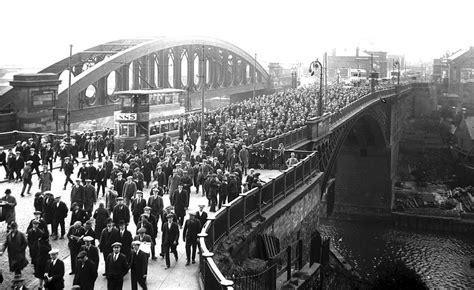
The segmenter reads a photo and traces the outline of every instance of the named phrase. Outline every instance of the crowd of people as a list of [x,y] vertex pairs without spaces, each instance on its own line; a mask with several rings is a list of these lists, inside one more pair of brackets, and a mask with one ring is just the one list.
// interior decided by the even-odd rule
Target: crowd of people
[[[18,275],[27,264],[25,252],[27,247],[41,287],[58,290],[64,287],[64,264],[58,257],[58,249],[51,249],[50,240],[68,239],[74,283],[84,289],[93,289],[98,274],[99,252],[102,253],[109,289],[121,289],[125,273],[131,272],[132,289],[136,289],[138,283],[145,290],[148,260],[157,260],[156,249],[164,259],[166,268],[170,268],[170,251],[178,261],[176,248],[180,235],[185,243],[187,264],[195,263],[197,236],[207,219],[206,205],[212,213],[237,197],[239,193],[264,185],[254,168],[262,169],[297,165],[298,161],[293,153],[287,160],[283,143],[277,148],[254,147],[253,144],[304,125],[307,119],[317,115],[317,104],[314,88],[299,88],[258,97],[225,107],[206,114],[207,121],[203,147],[196,150],[200,120],[196,115],[189,115],[183,124],[183,133],[180,139],[174,142],[165,133],[161,140],[153,144],[148,141],[144,148],[119,148],[115,150],[112,130],[106,129],[100,132],[85,131],[63,139],[48,135],[16,144],[12,149],[0,148],[0,164],[4,167],[8,181],[24,183],[19,196],[31,194],[33,173],[37,174],[39,186],[34,198],[34,216],[24,234],[18,228],[15,218],[16,201],[8,188],[3,198],[9,230],[3,250],[8,249],[10,270]],[[348,89],[334,85],[326,93],[327,110],[334,110],[355,100],[368,92],[366,87]],[[51,191],[53,163],[58,159],[62,162],[59,169],[64,175],[63,191],[70,189],[70,205],[61,200],[61,193]],[[189,210],[190,194],[201,194],[207,198],[207,204],[201,204],[198,211]],[[132,221],[137,228],[133,235],[127,228]],[[169,199],[169,207],[164,208],[163,198]],[[161,239],[161,247],[156,246]]]

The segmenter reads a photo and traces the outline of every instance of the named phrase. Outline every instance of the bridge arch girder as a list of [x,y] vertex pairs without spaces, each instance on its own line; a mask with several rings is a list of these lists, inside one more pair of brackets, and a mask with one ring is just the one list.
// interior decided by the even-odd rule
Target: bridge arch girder
[[[190,75],[190,59],[199,58],[199,68],[192,66],[195,75],[197,71],[201,75],[206,72],[206,86],[210,89],[237,86],[244,83],[236,80],[237,75],[245,75],[246,66],[241,66],[240,70],[236,63],[238,58],[242,63],[249,64],[253,73],[254,58],[235,45],[218,39],[202,37],[184,38],[171,38],[163,37],[150,40],[144,40],[118,52],[107,56],[76,76],[72,82],[70,90],[71,100],[83,97],[85,91],[89,85],[97,83],[99,79],[106,78],[112,72],[121,73],[120,82],[127,82],[127,78],[133,78],[133,87],[138,88],[144,88],[148,86],[188,88],[192,91],[202,88],[202,80],[196,84],[188,79],[194,79],[194,75]],[[181,62],[183,54],[187,54],[188,62],[187,81],[182,80]],[[268,72],[257,62],[257,80],[263,82],[268,80]],[[60,74],[65,67],[63,60],[47,68],[43,72],[51,71]],[[59,107],[64,107],[67,96],[67,88],[59,93],[58,99]],[[202,61],[202,46],[206,47],[204,57],[209,66],[204,73]],[[127,66],[133,63],[134,69],[124,74],[123,66]],[[99,82],[106,87],[95,88],[99,91],[107,91],[106,82]],[[120,84],[119,89],[130,89],[124,84]],[[80,58],[74,62],[80,66]],[[173,69],[166,69],[172,64]],[[174,74],[171,80],[170,73]],[[250,84],[255,79],[251,78]],[[171,60],[169,58],[171,54],[173,56]],[[158,69],[154,69],[156,63]],[[228,62],[229,58],[233,61]]]

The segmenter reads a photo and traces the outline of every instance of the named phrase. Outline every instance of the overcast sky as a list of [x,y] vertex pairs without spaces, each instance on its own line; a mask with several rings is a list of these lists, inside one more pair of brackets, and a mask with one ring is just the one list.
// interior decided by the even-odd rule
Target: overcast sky
[[472,30],[474,19],[472,15],[474,2],[457,0],[445,1],[396,0],[390,1],[352,0],[304,0],[279,0],[275,1],[249,0],[230,1],[220,0],[169,0],[135,0],[131,1],[115,0],[14,0],[2,2],[0,14],[1,18],[0,67],[14,64],[26,67],[43,68],[67,56],[69,52],[69,44],[73,44],[75,52],[115,39],[160,36],[200,35],[214,37],[233,43],[251,54],[258,53],[258,60],[287,63],[308,62],[335,48],[340,52],[345,48],[355,51],[355,47],[385,51],[395,54],[404,54],[410,62],[428,61],[445,53],[474,45]]

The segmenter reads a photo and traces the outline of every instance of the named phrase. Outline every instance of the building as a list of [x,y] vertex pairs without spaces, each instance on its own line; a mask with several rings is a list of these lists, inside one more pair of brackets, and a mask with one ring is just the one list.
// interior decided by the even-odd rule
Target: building
[[460,125],[456,129],[454,133],[455,139],[455,144],[453,147],[454,151],[468,164],[474,164],[474,116],[466,117],[461,120]]
[[379,73],[379,77],[382,78],[387,77],[388,64],[387,63],[387,53],[382,51],[362,51],[357,47],[354,52],[354,54],[346,51],[337,55],[336,54],[336,49],[333,49],[331,55],[328,56],[327,65],[328,80],[332,81],[343,80],[349,77],[351,69],[358,69],[365,70],[368,76],[372,70]]

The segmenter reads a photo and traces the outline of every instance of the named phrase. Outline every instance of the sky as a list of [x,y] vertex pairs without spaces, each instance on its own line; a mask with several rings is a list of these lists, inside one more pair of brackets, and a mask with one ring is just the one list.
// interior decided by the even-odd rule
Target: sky
[[69,45],[73,44],[73,52],[78,52],[99,44],[117,39],[162,36],[188,36],[197,35],[217,38],[233,43],[252,55],[257,54],[257,60],[264,62],[297,63],[308,63],[317,58],[321,59],[324,52],[331,53],[332,48],[340,52],[344,49],[355,52],[355,47],[365,50],[379,50],[404,55],[409,62],[417,63],[439,57],[448,51],[453,52],[474,45],[471,28],[474,24],[471,13],[474,3],[462,0],[440,1],[406,0],[387,1],[383,0],[292,0],[241,0],[237,1],[215,0],[135,0],[131,1],[117,0],[17,0],[3,1],[0,13],[0,67],[15,65],[22,67],[44,68],[69,55]]

